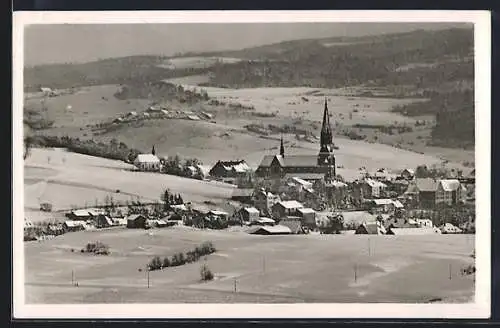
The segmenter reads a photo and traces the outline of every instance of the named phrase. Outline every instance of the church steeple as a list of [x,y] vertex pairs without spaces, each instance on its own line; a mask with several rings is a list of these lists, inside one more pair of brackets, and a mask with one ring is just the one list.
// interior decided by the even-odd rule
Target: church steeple
[[333,136],[332,129],[330,124],[328,106],[326,97],[325,99],[324,108],[323,119],[320,138],[320,150],[318,156],[318,165],[324,167],[325,167],[325,180],[330,181],[334,180],[335,174],[335,157],[333,153]]
[[284,145],[283,141],[283,137],[281,134],[280,149],[280,155],[283,156],[285,155]]
[[330,124],[328,107],[327,103],[327,99],[325,97],[324,109],[322,126],[320,138],[321,148],[320,152],[331,152],[332,145],[333,141],[331,125]]
[[152,155],[156,155],[155,146],[153,145],[151,153]]

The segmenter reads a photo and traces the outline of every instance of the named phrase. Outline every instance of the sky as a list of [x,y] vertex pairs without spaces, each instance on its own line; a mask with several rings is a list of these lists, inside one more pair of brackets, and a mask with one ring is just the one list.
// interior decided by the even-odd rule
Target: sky
[[357,36],[404,32],[420,29],[439,29],[464,26],[463,24],[441,23],[282,23],[194,24],[86,24],[32,25],[26,27],[24,57],[26,66],[56,63],[70,63],[87,62],[106,58],[136,55],[162,55],[171,56],[177,53],[228,50],[234,50],[289,40],[343,36]]

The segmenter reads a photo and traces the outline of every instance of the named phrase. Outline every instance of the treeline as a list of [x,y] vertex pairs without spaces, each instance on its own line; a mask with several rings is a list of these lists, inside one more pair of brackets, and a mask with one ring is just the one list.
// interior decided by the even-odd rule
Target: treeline
[[355,128],[364,129],[362,128],[371,129],[376,129],[383,133],[387,134],[392,135],[394,134],[394,130],[396,130],[399,134],[408,132],[412,132],[413,130],[411,127],[404,125],[405,126],[388,125],[364,124],[354,124],[353,127]]
[[109,143],[97,142],[92,139],[85,140],[81,140],[77,137],[72,137],[64,136],[60,137],[56,136],[29,136],[27,142],[32,146],[44,147],[65,148],[73,152],[93,156],[117,160],[121,160],[127,162],[131,162],[142,152],[136,149],[130,148],[122,142],[118,142],[116,139],[112,139]]
[[395,107],[393,110],[409,116],[416,116],[428,114],[435,115],[436,123],[432,130],[430,144],[436,146],[451,147],[470,148],[474,146],[475,142],[475,115],[474,90],[466,90],[461,92],[439,93],[434,93],[428,101],[409,104],[408,105]]
[[199,246],[192,250],[185,253],[177,253],[170,257],[165,257],[162,262],[161,257],[155,256],[148,265],[148,270],[152,271],[159,270],[163,269],[163,268],[180,266],[185,264],[192,263],[198,261],[202,257],[216,252],[216,249],[212,243],[213,242],[208,241]]
[[153,82],[149,80],[144,80],[136,79],[129,82],[121,87],[114,95],[117,99],[124,100],[133,98],[138,99],[144,98],[148,99],[152,99],[160,101],[169,100],[176,100],[182,103],[186,103],[191,104],[199,102],[206,101],[210,99],[205,89],[195,90],[185,90],[181,85],[177,85],[163,81]]
[[[266,53],[260,61],[245,61],[231,64],[217,65],[212,68],[213,74],[212,85],[238,88],[271,86],[282,87],[303,86],[332,88],[369,83],[382,86],[395,85],[411,85],[417,88],[439,89],[441,85],[452,81],[473,80],[473,63],[469,58],[473,51],[473,29],[453,29],[437,33],[430,31],[420,31],[406,34],[389,36],[359,43],[346,44],[338,47],[328,47],[318,40],[288,42],[280,51]],[[427,67],[418,67],[406,70],[397,69],[412,63],[427,63],[434,64]],[[279,51],[279,44],[275,46]]]
[[46,65],[24,68],[24,74],[25,92],[34,92],[39,91],[40,86],[58,89],[64,89],[76,87],[111,84],[130,84],[152,81],[159,81],[164,79],[202,74],[206,71],[203,69],[191,69],[189,68],[172,70],[158,66],[164,63],[164,57],[160,56],[130,56],[132,57],[115,58],[96,61],[87,63],[69,64],[60,64]]

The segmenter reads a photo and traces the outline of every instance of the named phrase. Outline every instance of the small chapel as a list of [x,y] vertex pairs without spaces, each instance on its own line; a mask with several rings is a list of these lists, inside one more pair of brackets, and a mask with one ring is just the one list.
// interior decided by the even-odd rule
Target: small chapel
[[284,178],[288,176],[298,177],[304,180],[310,181],[314,181],[322,179],[326,182],[330,182],[334,180],[336,175],[335,166],[335,156],[333,150],[333,133],[331,125],[327,101],[325,98],[323,118],[320,136],[320,148],[317,155],[287,155],[285,149],[283,142],[283,138],[281,138],[280,149],[280,153],[276,155],[265,155],[256,171],[257,177],[270,178],[275,178],[279,177]]

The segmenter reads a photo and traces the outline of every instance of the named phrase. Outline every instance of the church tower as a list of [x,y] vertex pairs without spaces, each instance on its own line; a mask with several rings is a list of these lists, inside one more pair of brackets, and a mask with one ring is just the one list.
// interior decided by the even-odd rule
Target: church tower
[[333,136],[332,129],[330,124],[328,107],[326,97],[325,99],[323,119],[320,138],[320,150],[318,156],[318,166],[326,167],[326,179],[330,181],[334,179],[336,175],[335,170],[335,157],[333,153]]
[[153,145],[151,153],[152,155],[156,155],[156,153],[155,146]]

